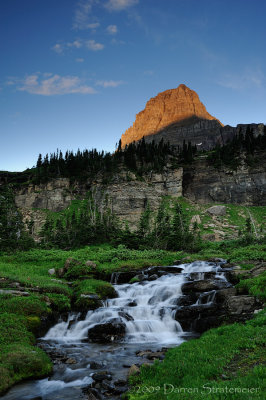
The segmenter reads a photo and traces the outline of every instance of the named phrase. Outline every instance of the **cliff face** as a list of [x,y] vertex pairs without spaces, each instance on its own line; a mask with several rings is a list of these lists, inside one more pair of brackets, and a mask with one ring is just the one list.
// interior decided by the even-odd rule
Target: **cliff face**
[[195,136],[195,132],[206,130],[208,134],[217,132],[222,126],[221,122],[208,113],[205,107],[201,102],[196,92],[181,84],[175,89],[164,91],[148,101],[144,110],[137,114],[134,124],[121,136],[121,144],[123,148],[128,144],[134,141],[138,141],[144,137],[148,141],[155,139],[158,140],[157,134],[174,145],[180,143],[179,135],[184,136],[180,139],[190,140],[190,136]]
[[165,168],[163,173],[155,173],[151,172],[140,180],[131,172],[122,170],[114,176],[109,184],[105,184],[100,176],[93,181],[80,185],[76,184],[71,186],[68,179],[57,179],[42,185],[31,185],[16,192],[15,197],[16,204],[22,213],[25,223],[33,222],[31,232],[34,238],[38,240],[38,235],[45,220],[46,216],[45,209],[57,212],[68,207],[73,199],[77,197],[84,198],[87,192],[90,191],[100,210],[107,206],[123,221],[128,221],[130,228],[136,228],[141,214],[148,202],[152,210],[157,209],[163,196],[179,197],[182,196],[182,191],[183,169],[179,168],[174,170],[170,168]]
[[162,173],[150,172],[140,180],[131,172],[123,170],[116,174],[107,185],[99,175],[93,182],[87,182],[81,185],[77,184],[70,186],[68,179],[57,179],[43,185],[35,186],[31,185],[16,191],[15,198],[16,204],[22,212],[25,223],[34,222],[30,229],[34,238],[38,240],[38,235],[46,217],[45,208],[54,211],[59,211],[69,206],[72,200],[78,196],[83,199],[89,190],[101,210],[107,206],[123,221],[128,221],[130,229],[136,229],[140,216],[148,202],[152,210],[157,210],[161,200],[164,196],[178,197],[182,196],[198,204],[223,203],[231,203],[245,205],[266,205],[266,155],[265,150],[255,154],[256,165],[251,167],[244,163],[236,171],[232,171],[225,167],[219,170],[209,165],[205,158],[199,158],[188,167],[172,169],[169,164]]
[[266,206],[266,154],[264,150],[256,154],[256,164],[251,167],[244,163],[235,172],[225,167],[219,170],[209,165],[205,159],[199,159],[184,170],[182,187],[183,189],[183,196],[194,202],[204,204],[214,202],[239,204],[253,206],[251,205]]

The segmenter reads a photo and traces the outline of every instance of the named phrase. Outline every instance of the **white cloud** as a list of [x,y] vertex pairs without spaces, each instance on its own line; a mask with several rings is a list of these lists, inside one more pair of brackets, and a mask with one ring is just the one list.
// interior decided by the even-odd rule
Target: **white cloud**
[[87,40],[85,44],[88,49],[94,51],[99,51],[104,49],[104,45],[100,43],[98,43],[94,40]]
[[139,0],[108,0],[105,6],[109,11],[121,11],[138,4]]
[[107,80],[109,81],[105,80],[99,80],[101,81],[97,81],[96,84],[97,86],[101,86],[105,88],[114,87],[112,88],[117,87],[125,83],[124,81],[120,80],[121,81]]
[[117,34],[118,30],[117,26],[115,25],[109,25],[106,29],[108,33],[108,34],[113,35]]
[[77,8],[75,12],[73,24],[73,28],[79,30],[95,29],[100,26],[99,22],[97,21],[91,21],[91,19],[90,15],[92,10],[93,4],[97,2],[97,0],[80,0],[77,6]]
[[62,44],[56,43],[58,44],[55,44],[52,48],[52,50],[56,52],[58,54],[62,54],[64,49]]
[[83,84],[80,78],[76,76],[66,76],[54,75],[48,78],[49,79],[44,79],[44,75],[36,74],[27,76],[21,83],[21,87],[20,85],[17,89],[20,91],[24,91],[28,93],[46,96],[60,95],[77,93],[84,94],[92,94],[96,93],[95,89],[89,86]]
[[227,74],[217,82],[221,86],[235,90],[239,90],[246,89],[253,87],[260,88],[264,85],[265,80],[265,76],[261,69],[259,68],[247,68],[243,71],[236,74]]
[[75,40],[75,41],[67,43],[67,46],[70,47],[81,48],[82,46],[82,42],[79,40]]
[[88,29],[90,29],[94,30],[100,26],[100,23],[98,22],[94,22],[96,23],[90,23],[87,25]]
[[82,58],[76,58],[76,62],[81,63],[85,62],[84,61],[84,59]]

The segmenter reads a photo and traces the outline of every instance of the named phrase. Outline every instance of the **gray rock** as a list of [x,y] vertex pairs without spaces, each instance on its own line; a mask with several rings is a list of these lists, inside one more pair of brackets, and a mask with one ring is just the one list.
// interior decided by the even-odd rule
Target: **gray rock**
[[207,212],[212,215],[221,216],[227,215],[226,214],[226,206],[223,206],[219,205],[217,206],[213,206],[207,209],[206,212]]
[[229,314],[236,315],[240,315],[244,313],[248,313],[253,312],[256,308],[256,298],[251,296],[243,295],[241,296],[233,296],[229,297],[226,303],[226,306]]
[[114,318],[107,322],[102,324],[98,324],[88,330],[88,337],[90,341],[94,342],[103,343],[116,341],[121,339],[125,336],[126,326],[124,322],[123,322],[121,318]]
[[48,274],[51,275],[55,275],[56,271],[55,272],[55,268],[52,268],[48,270]]
[[90,260],[89,260],[85,262],[85,264],[87,267],[91,267],[92,269],[96,269],[97,268],[97,264],[94,262]]

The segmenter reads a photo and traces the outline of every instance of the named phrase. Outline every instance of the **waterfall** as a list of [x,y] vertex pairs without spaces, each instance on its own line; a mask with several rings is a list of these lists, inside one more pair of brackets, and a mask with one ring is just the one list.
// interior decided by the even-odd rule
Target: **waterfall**
[[[54,371],[52,377],[34,381],[28,381],[15,386],[4,396],[2,400],[27,400],[40,397],[44,400],[55,400],[59,399],[70,400],[83,397],[82,388],[95,384],[94,374],[102,370],[111,372],[113,381],[127,379],[129,365],[142,363],[139,352],[149,350],[156,352],[161,348],[167,348],[178,345],[194,334],[188,332],[204,324],[205,312],[213,317],[213,310],[215,306],[216,290],[213,290],[213,282],[218,289],[228,287],[225,272],[217,263],[198,262],[168,267],[152,267],[145,270],[143,274],[143,281],[130,284],[124,282],[129,280],[132,273],[113,273],[112,282],[118,294],[117,298],[106,300],[101,308],[88,311],[84,320],[80,320],[80,315],[76,313],[70,313],[67,321],[60,320],[55,326],[50,329],[40,343],[47,352],[55,357]],[[118,338],[116,342],[110,341],[97,343],[88,341],[88,331],[99,325],[106,328],[105,324],[114,321],[120,321],[125,329],[122,336]],[[191,293],[189,287],[195,285]],[[119,398],[115,396],[109,398],[113,400]]]
[[[114,299],[110,299],[105,302],[104,306],[93,311],[88,311],[85,320],[73,322],[70,326],[69,321],[75,317],[70,316],[68,322],[60,322],[52,328],[49,331],[44,338],[45,340],[70,341],[79,341],[88,337],[88,330],[98,324],[102,324],[117,320],[122,321],[126,326],[126,334],[123,341],[127,343],[149,343],[178,344],[182,342],[184,334],[181,326],[179,322],[175,320],[175,313],[172,311],[176,309],[178,303],[178,299],[182,296],[182,285],[189,280],[191,274],[199,280],[204,279],[204,273],[211,272],[214,274],[216,279],[225,279],[219,266],[204,262],[195,262],[190,264],[184,264],[178,267],[178,269],[182,268],[182,273],[173,273],[173,267],[171,267],[171,272],[156,279],[151,281],[147,280],[130,284],[117,284],[119,274],[113,274],[112,281],[115,282],[114,287],[118,293],[118,297]],[[216,291],[201,294],[195,305],[210,303],[214,301]],[[167,272],[167,267],[163,269]]]

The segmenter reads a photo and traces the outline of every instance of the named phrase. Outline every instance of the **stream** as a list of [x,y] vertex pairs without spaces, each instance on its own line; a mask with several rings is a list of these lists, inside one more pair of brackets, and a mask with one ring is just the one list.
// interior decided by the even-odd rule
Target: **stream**
[[[160,352],[165,352],[166,348],[177,346],[195,336],[195,331],[183,331],[181,324],[174,318],[183,298],[182,287],[185,283],[204,279],[207,273],[223,285],[228,285],[221,265],[202,261],[170,267],[162,267],[162,271],[157,271],[157,275],[152,274],[152,268],[145,271],[141,282],[119,284],[118,275],[112,278],[116,283],[114,287],[118,294],[117,298],[106,300],[101,308],[88,312],[84,320],[80,320],[79,313],[70,313],[67,321],[60,321],[48,331],[46,335],[38,341],[41,347],[54,357],[54,371],[51,377],[39,380],[26,381],[11,388],[7,394],[0,398],[4,400],[28,400],[32,399],[45,400],[65,400],[86,399],[83,389],[92,385],[100,390],[102,398],[119,399],[122,393],[128,389],[126,383],[129,367],[133,364],[140,365],[145,362],[151,363],[152,359],[148,360],[136,354],[141,351]],[[125,329],[125,334],[118,341],[112,340],[108,343],[93,343],[88,340],[88,331],[94,327],[108,322],[113,323],[119,322]],[[215,301],[215,289],[204,293],[199,294],[192,305],[197,307],[201,304],[205,307],[211,306]],[[97,386],[100,372],[105,376],[104,382]]]

